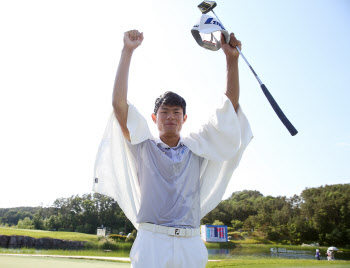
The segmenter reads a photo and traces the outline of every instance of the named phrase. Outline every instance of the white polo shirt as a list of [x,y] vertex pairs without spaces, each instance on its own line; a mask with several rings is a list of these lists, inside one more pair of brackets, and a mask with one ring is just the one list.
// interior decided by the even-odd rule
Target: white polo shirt
[[135,159],[141,194],[140,203],[140,207],[136,219],[136,223],[151,223],[166,226],[185,228],[198,228],[200,224],[200,168],[203,158],[196,155],[180,140],[176,147],[170,147],[164,143],[159,138],[155,140],[148,139],[141,143],[133,145],[129,142],[128,143],[131,153]]

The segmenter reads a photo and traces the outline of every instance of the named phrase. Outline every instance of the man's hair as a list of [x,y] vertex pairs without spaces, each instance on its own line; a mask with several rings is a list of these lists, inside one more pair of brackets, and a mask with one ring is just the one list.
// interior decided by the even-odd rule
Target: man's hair
[[178,106],[182,108],[183,110],[183,115],[187,114],[186,113],[186,101],[179,95],[173,92],[169,91],[166,92],[158,97],[155,102],[154,113],[155,114],[157,114],[157,112],[160,106],[163,105]]

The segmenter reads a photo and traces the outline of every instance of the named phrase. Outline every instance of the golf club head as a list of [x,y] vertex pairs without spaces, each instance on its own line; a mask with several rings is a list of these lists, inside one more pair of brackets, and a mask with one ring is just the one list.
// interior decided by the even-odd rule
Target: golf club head
[[215,1],[204,1],[198,5],[198,7],[202,14],[206,14],[216,7],[217,5]]
[[225,37],[226,44],[230,41],[230,35],[218,20],[214,17],[207,14],[203,14],[200,18],[198,23],[194,25],[191,31],[192,34],[199,46],[209,50],[216,51],[221,48],[221,35],[222,33]]

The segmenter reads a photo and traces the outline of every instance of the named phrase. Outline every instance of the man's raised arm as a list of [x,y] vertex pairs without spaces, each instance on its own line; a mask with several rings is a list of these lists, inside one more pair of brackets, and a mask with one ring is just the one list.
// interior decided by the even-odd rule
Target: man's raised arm
[[237,111],[239,104],[239,80],[238,63],[239,51],[234,47],[238,46],[241,50],[241,42],[237,39],[232,32],[230,35],[230,42],[226,43],[222,34],[221,39],[222,48],[224,52],[226,57],[227,67],[227,80],[226,95],[230,100],[235,110]]
[[125,138],[130,141],[129,131],[127,128],[127,124],[128,106],[127,101],[128,81],[128,77],[131,59],[133,53],[136,48],[142,44],[143,38],[143,34],[136,30],[132,30],[124,33],[124,47],[123,47],[117,72],[114,85],[112,105],[113,105],[115,115],[121,127],[121,129]]

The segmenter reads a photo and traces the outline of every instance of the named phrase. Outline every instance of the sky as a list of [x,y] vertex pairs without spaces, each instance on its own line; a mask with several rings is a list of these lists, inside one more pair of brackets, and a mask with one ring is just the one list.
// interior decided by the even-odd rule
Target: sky
[[[99,144],[112,109],[111,103],[114,78],[123,44],[123,32],[136,28],[144,33],[144,43],[134,52],[129,77],[129,99],[149,121],[153,133],[157,131],[150,119],[156,97],[168,90],[174,91],[186,98],[188,119],[183,130],[184,134],[196,129],[207,119],[225,90],[226,78],[226,62],[222,51],[213,52],[199,47],[189,31],[202,15],[196,7],[201,1],[185,0],[171,1],[157,0],[147,1],[31,0],[0,1],[0,172],[0,207],[35,206],[51,206],[56,198],[68,197],[92,192],[94,162]],[[346,0],[263,0],[218,0],[215,12],[227,30],[234,33],[242,43],[242,52],[299,133],[292,137],[275,114],[243,59],[239,60],[240,84],[240,104],[250,123],[254,136],[230,182],[224,197],[228,197],[235,191],[256,190],[265,195],[292,197],[307,188],[340,183],[350,183],[350,126],[349,121],[350,49],[350,2]]]

